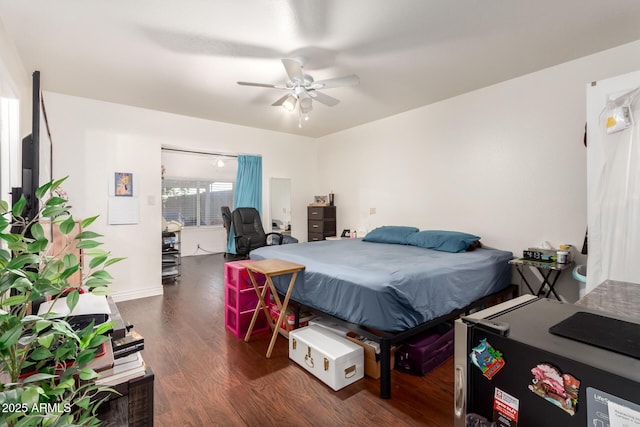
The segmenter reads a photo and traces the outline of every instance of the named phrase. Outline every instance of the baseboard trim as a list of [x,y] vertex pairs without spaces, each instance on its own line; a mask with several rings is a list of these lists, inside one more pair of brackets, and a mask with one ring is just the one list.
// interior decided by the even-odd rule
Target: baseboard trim
[[114,302],[118,302],[137,299],[142,298],[154,296],[163,295],[163,286],[149,287],[151,288],[138,289],[131,291],[114,292],[111,296]]

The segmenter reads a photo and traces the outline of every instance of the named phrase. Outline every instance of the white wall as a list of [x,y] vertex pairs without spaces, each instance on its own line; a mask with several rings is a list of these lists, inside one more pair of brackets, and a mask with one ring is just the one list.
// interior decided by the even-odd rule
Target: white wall
[[21,134],[25,135],[29,133],[31,128],[31,72],[26,72],[18,54],[12,39],[7,33],[4,27],[2,20],[0,18],[0,73],[3,80],[3,84],[10,84],[12,91],[21,99],[20,114],[23,119],[20,126]]
[[[335,192],[339,230],[349,228],[363,231],[381,225],[413,225],[425,229],[451,229],[480,234],[483,244],[520,254],[523,249],[548,241],[555,246],[567,242],[581,249],[587,223],[586,200],[586,151],[583,145],[584,126],[586,119],[586,86],[588,82],[640,69],[640,41],[613,49],[355,128],[321,138],[318,163],[325,166],[319,170],[319,188]],[[560,284],[561,293],[569,300],[576,300],[579,285],[565,273]],[[369,208],[376,208],[372,216]]]
[[[293,228],[299,230],[301,236],[306,234],[306,201],[311,193],[316,169],[316,143],[312,140],[291,135],[226,124],[48,92],[44,93],[53,139],[53,177],[70,176],[65,186],[75,215],[82,218],[100,213],[100,218],[91,228],[104,235],[105,248],[115,255],[128,257],[125,262],[114,265],[110,270],[115,279],[112,287],[116,301],[161,293],[161,146],[167,146],[204,151],[263,155],[263,172],[264,212],[268,212],[269,188],[269,176],[292,178]],[[132,172],[139,192],[140,221],[137,225],[107,225],[108,187],[113,184],[113,172]],[[209,250],[208,239],[224,242],[224,228],[207,231],[220,234],[219,239],[201,234],[191,235],[187,232],[183,233],[184,255],[195,253],[195,240]],[[224,247],[211,249],[224,251]]]
[[[339,228],[363,230],[386,224],[411,224],[424,228],[460,229],[479,234],[485,244],[517,253],[546,239],[553,244],[570,243],[580,248],[586,225],[586,154],[582,142],[585,117],[585,84],[640,69],[640,45],[639,41],[372,123],[315,140],[49,93],[45,93],[54,141],[54,176],[72,175],[66,187],[79,217],[100,213],[103,219],[94,227],[106,234],[106,246],[116,254],[129,257],[124,264],[114,266],[114,288],[122,299],[161,291],[159,246],[160,212],[160,146],[165,145],[212,151],[263,155],[264,212],[268,214],[269,176],[291,178],[293,236],[306,241],[306,206],[314,194],[335,193]],[[139,176],[141,223],[134,226],[106,226],[106,196],[110,173],[125,168]],[[30,72],[23,72],[14,48],[0,27],[0,56],[22,92],[23,129],[28,129]],[[570,300],[577,296],[577,284],[565,275],[560,291]]]

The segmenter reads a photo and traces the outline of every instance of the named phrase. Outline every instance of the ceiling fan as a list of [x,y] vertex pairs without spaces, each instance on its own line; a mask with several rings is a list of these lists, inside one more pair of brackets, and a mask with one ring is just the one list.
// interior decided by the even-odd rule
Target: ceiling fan
[[315,81],[310,75],[303,72],[304,65],[306,61],[304,58],[283,58],[282,62],[286,71],[288,78],[287,82],[283,84],[267,84],[238,81],[238,85],[272,88],[290,91],[273,103],[272,106],[281,106],[289,111],[293,111],[297,103],[300,115],[306,115],[313,109],[313,100],[328,106],[334,106],[340,102],[339,100],[321,92],[319,90],[339,87],[359,85],[359,77],[354,74],[341,77]]

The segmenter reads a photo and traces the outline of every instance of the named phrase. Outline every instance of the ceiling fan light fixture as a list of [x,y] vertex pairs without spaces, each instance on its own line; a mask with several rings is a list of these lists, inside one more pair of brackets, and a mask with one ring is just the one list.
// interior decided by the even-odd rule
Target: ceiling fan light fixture
[[296,99],[293,95],[289,95],[283,103],[282,105],[285,110],[290,111],[290,112],[294,110],[296,105],[297,100]]
[[308,114],[313,108],[312,104],[312,100],[309,96],[302,98],[299,101],[299,105],[300,111],[304,114]]

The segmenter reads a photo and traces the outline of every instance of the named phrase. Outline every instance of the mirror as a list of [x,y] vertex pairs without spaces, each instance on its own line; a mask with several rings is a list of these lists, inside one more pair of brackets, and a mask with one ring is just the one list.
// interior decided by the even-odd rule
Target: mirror
[[290,178],[270,178],[270,185],[271,189],[270,196],[270,209],[272,226],[271,227],[271,231],[289,235],[291,234],[291,201]]

